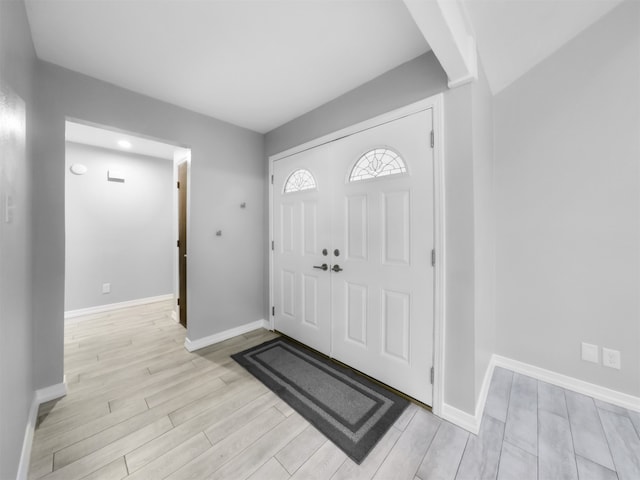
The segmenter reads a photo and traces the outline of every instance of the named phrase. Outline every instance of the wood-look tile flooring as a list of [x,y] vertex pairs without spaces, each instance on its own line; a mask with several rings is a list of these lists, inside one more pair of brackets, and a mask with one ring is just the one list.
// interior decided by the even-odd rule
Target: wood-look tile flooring
[[492,382],[480,435],[471,435],[413,404],[409,407],[361,465],[356,465],[312,426],[234,362],[228,355],[273,338],[274,334],[260,329],[190,354],[183,347],[185,331],[170,318],[171,303],[163,302],[79,319],[65,325],[65,369],[69,392],[65,398],[42,405],[34,440],[29,479],[208,479],[409,479],[507,479],[640,479],[640,415],[498,368]]

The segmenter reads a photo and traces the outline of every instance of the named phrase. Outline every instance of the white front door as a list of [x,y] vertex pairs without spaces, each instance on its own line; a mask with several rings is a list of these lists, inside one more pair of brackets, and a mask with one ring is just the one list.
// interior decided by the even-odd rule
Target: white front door
[[[429,405],[433,402],[430,370],[433,364],[434,272],[431,262],[431,252],[434,246],[433,150],[430,145],[432,110],[428,109],[274,162],[274,180],[273,193],[275,328],[288,335]],[[301,169],[313,176],[313,186],[302,191],[287,191],[287,180],[300,174]],[[324,264],[331,268],[325,270],[315,268]]]
[[[274,239],[274,319],[277,330],[325,354],[330,354],[331,321],[330,304],[330,276],[328,272],[328,249],[331,241],[330,202],[330,193],[326,155],[326,147],[319,147],[281,160],[275,163],[273,171],[274,194],[273,217]],[[327,264],[327,270],[320,268],[323,264]],[[322,254],[323,249],[327,250],[327,255]]]
[[434,272],[431,262],[431,252],[434,246],[433,154],[430,145],[431,109],[350,136],[332,144],[332,164],[340,167],[333,170],[333,249],[339,249],[340,255],[332,257],[332,264],[338,264],[342,271],[332,272],[332,356],[337,359],[429,405],[432,400],[430,369],[433,363]]

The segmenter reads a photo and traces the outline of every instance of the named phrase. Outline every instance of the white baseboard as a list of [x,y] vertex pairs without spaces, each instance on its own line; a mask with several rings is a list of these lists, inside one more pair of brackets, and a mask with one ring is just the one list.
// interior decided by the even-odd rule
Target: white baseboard
[[65,375],[63,382],[55,385],[36,390],[35,395],[35,399],[38,404],[39,405],[46,402],[66,396],[67,392],[66,377]]
[[478,397],[474,415],[463,411],[445,403],[443,405],[440,414],[442,418],[476,435],[479,431],[493,373],[496,367],[501,367],[514,372],[579,393],[640,413],[640,398],[610,389],[539,367],[505,357],[494,354],[489,362]]
[[177,323],[179,322],[177,310],[173,310],[171,314],[171,317],[173,321]]
[[48,401],[65,396],[67,392],[66,382],[61,383],[35,391],[28,416],[20,459],[16,479],[19,480],[27,480],[32,448],[34,433],[36,425],[39,406]]
[[478,418],[478,417],[458,409],[448,404],[444,403],[441,410],[441,417],[457,426],[474,434],[478,434],[482,417]]
[[175,298],[173,293],[164,295],[144,298],[128,301],[85,308],[81,309],[66,311],[63,318],[67,319],[94,314],[103,313],[124,308],[143,305],[163,301],[171,300]]
[[487,399],[490,385],[493,374],[495,368],[495,364],[493,356],[492,356],[487,366],[481,387],[479,393],[476,405],[475,413],[475,417],[477,424],[478,429],[475,433],[477,434],[479,430]]
[[269,329],[270,325],[268,321],[262,319],[237,327],[215,334],[195,340],[185,339],[185,349],[190,352],[218,343],[231,338],[260,328]]
[[36,396],[34,395],[30,409],[25,432],[22,449],[16,480],[27,480],[34,434],[37,419],[37,415],[39,404],[36,400]]
[[479,393],[474,414],[467,413],[443,402],[440,416],[444,419],[472,433],[477,435],[480,429],[482,418],[495,365],[492,357],[486,369],[482,384]]
[[495,366],[502,367],[515,372],[579,393],[634,411],[640,412],[640,398],[581,380],[562,374],[515,360],[497,355],[493,355],[492,360]]

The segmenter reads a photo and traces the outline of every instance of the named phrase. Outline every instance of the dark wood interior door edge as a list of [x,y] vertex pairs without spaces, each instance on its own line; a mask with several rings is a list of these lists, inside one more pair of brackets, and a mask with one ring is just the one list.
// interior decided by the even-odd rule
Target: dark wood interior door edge
[[179,295],[178,299],[179,311],[179,323],[186,328],[187,324],[187,186],[187,171],[188,163],[185,161],[178,165],[178,247],[179,281]]

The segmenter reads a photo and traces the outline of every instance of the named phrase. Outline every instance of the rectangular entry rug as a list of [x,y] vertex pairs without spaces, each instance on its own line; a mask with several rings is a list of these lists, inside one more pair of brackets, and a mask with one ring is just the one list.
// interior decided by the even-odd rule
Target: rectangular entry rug
[[231,356],[232,358],[273,391],[357,463],[360,464],[408,405],[408,401],[348,369],[282,338],[278,338]]

